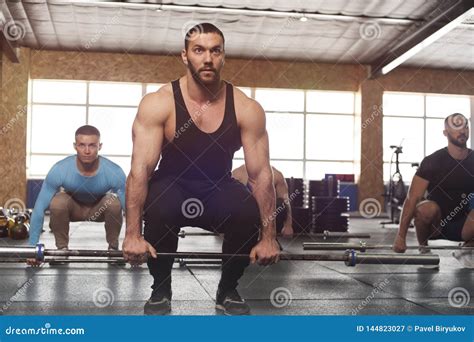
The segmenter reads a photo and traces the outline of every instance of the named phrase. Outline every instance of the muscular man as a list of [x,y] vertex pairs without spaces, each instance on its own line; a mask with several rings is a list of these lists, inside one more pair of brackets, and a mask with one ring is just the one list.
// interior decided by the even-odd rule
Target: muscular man
[[[276,228],[277,232],[286,237],[290,237],[294,234],[292,223],[292,214],[288,190],[288,186],[282,173],[274,167],[272,165],[273,175],[273,181],[276,194]],[[232,177],[247,186],[253,193],[253,189],[248,184],[248,175],[245,164],[232,171]]]
[[[394,251],[403,253],[406,249],[406,235],[410,222],[414,216],[417,239],[420,245],[427,245],[429,239],[445,239],[455,241],[465,241],[466,246],[474,246],[474,211],[470,205],[472,206],[474,195],[474,152],[466,146],[469,135],[469,127],[467,118],[461,114],[456,113],[446,117],[443,132],[448,141],[448,146],[424,158],[412,181],[407,198],[403,206],[399,230],[394,243]],[[423,200],[426,189],[428,193],[427,199]]]
[[[225,234],[221,252],[232,254],[250,254],[250,261],[265,265],[277,262],[279,258],[279,247],[277,242],[274,220],[264,220],[275,212],[275,194],[272,181],[272,172],[269,162],[269,149],[264,112],[261,106],[229,83],[222,80],[220,75],[224,62],[224,37],[221,31],[212,24],[204,23],[191,28],[186,35],[182,59],[187,68],[186,75],[162,87],[155,93],[148,94],[142,99],[133,126],[133,150],[131,171],[127,180],[127,228],[123,248],[125,258],[131,263],[139,264],[148,258],[148,267],[154,279],[151,296],[144,308],[146,314],[167,314],[171,309],[171,273],[173,258],[157,256],[156,252],[176,253],[180,226],[195,226]],[[223,258],[222,272],[216,297],[216,308],[229,315],[249,313],[249,307],[236,290],[238,282],[249,262],[248,258]],[[255,190],[254,197],[249,195],[245,186],[231,177],[233,153],[243,146],[250,184]],[[143,237],[141,233],[142,213],[145,221]],[[158,171],[153,172],[161,156]]]
[[69,222],[82,221],[105,222],[106,239],[110,250],[118,250],[118,240],[122,224],[122,210],[125,206],[125,174],[119,166],[106,158],[98,155],[102,145],[100,141],[100,133],[96,127],[86,125],[76,129],[74,147],[78,155],[70,156],[56,163],[47,174],[35,204],[31,220],[30,236],[29,243],[35,245],[39,241],[44,219],[44,212],[49,206],[50,212],[50,227],[55,236],[56,248],[61,249],[67,249],[69,241]]

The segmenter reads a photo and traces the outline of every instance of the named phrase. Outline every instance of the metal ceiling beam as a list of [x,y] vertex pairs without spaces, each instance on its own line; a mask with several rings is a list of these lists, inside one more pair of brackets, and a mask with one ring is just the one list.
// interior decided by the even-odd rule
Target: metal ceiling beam
[[10,41],[6,38],[4,33],[3,30],[0,34],[0,41],[1,49],[4,55],[13,63],[20,63],[19,56],[17,52],[17,48],[12,45]]
[[250,8],[237,8],[217,7],[197,5],[161,4],[161,1],[157,0],[155,2],[129,1],[91,0],[55,0],[53,4],[71,4],[79,6],[91,6],[108,7],[125,8],[148,9],[158,11],[177,11],[189,13],[200,12],[215,14],[217,13],[222,14],[255,16],[276,17],[302,19],[301,18],[311,19],[332,20],[338,20],[351,22],[356,21],[364,22],[376,20],[380,23],[401,24],[420,22],[420,19],[410,19],[386,17],[380,17],[360,15],[360,16],[337,14],[329,14],[299,11],[297,10],[291,11],[248,9]]
[[473,9],[472,0],[459,0],[452,3],[447,8],[437,8],[428,16],[429,20],[412,32],[410,32],[370,65],[371,69],[369,77],[373,79],[386,74],[429,45],[443,36],[453,29],[461,24],[463,20],[473,13]]

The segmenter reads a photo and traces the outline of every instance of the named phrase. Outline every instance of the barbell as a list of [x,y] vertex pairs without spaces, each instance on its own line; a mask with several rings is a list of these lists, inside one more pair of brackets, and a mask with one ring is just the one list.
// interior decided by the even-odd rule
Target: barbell
[[[322,233],[318,233],[300,234],[303,235],[318,238],[328,239],[333,238],[371,238],[370,234],[362,233],[353,233],[337,232],[333,232],[326,230]],[[184,230],[180,230],[177,237],[184,238],[187,236],[216,236],[220,233],[210,232],[188,232]]]
[[[358,242],[360,243],[329,243],[307,242],[303,242],[303,250],[328,250],[330,251],[351,249],[360,251],[371,250],[392,250],[394,246],[390,245],[376,245],[378,244],[370,245],[363,241]],[[431,250],[429,249],[438,250],[473,250],[474,252],[474,247],[452,246],[443,245],[433,246],[407,246],[406,249]]]
[[[347,250],[341,254],[308,254],[286,253],[280,254],[280,260],[295,261],[342,261],[348,266],[354,266],[358,264],[391,264],[424,265],[438,265],[440,261],[439,255],[399,254],[372,254],[358,253],[353,249]],[[44,261],[46,257],[62,257],[64,262],[73,262],[74,258],[89,258],[90,262],[101,262],[101,260],[111,260],[108,258],[116,258],[115,262],[124,261],[122,251],[100,250],[66,250],[46,249],[42,243],[35,246],[18,246],[0,247],[0,263],[12,258],[23,262],[27,259],[34,259],[40,262]],[[249,258],[249,254],[228,254],[208,252],[177,252],[173,253],[157,253],[157,257],[168,257],[184,259],[189,259],[216,260],[231,258]]]

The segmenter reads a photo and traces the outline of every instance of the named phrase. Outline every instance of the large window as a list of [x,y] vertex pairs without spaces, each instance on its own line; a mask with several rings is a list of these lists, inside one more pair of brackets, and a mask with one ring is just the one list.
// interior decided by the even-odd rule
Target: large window
[[[103,147],[100,153],[120,165],[127,174],[130,169],[130,156],[132,151],[131,128],[141,97],[148,92],[156,91],[160,85],[154,84],[77,81],[32,80],[30,91],[30,110],[28,132],[28,177],[44,177],[55,162],[75,152],[73,148],[74,132],[79,126],[86,124],[94,125],[101,131]],[[321,179],[327,173],[355,173],[354,147],[361,143],[355,140],[355,92],[349,92],[248,88],[239,88],[245,93],[259,102],[263,107],[267,115],[267,129],[269,133],[271,163],[287,176]],[[234,168],[244,163],[242,148],[235,154]]]
[[[309,179],[322,179],[326,173],[356,173],[354,159],[354,147],[361,142],[355,141],[355,92],[322,91],[256,88],[253,93],[255,98],[263,107],[267,116],[267,127],[270,143],[270,155],[272,165],[281,170],[285,176],[302,177]],[[243,154],[241,149],[236,155],[234,165],[243,165]]]
[[403,93],[385,92],[383,96],[383,111],[384,115],[383,122],[384,166],[384,180],[388,182],[395,169],[394,164],[395,160],[394,151],[390,146],[402,146],[403,153],[399,155],[401,172],[405,181],[410,182],[416,170],[411,164],[420,162],[426,156],[447,145],[447,141],[443,133],[445,117],[456,112],[461,113],[471,120],[471,101],[469,96]]
[[136,114],[138,104],[145,93],[157,90],[160,85],[156,84],[126,83],[78,81],[32,80],[30,90],[30,109],[28,133],[28,153],[27,164],[29,177],[44,177],[55,162],[67,156],[75,153],[73,146],[75,130],[82,125],[88,124],[96,126],[101,132],[101,139],[103,146],[100,154],[119,164],[127,174],[130,168],[130,157],[132,150],[131,129],[133,120]]

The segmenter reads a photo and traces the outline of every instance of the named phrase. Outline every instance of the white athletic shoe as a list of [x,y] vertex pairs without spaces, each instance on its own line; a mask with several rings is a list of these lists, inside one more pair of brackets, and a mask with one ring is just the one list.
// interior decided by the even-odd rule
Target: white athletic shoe
[[[440,266],[439,264],[435,265],[421,265],[422,268],[426,269],[435,270],[439,270]],[[433,252],[432,254],[431,249],[420,249],[420,254],[427,255],[433,255]]]
[[[452,252],[452,256],[465,268],[470,268],[470,269],[474,268],[474,250],[454,250],[456,251]],[[459,246],[464,246],[465,244],[460,243]]]

